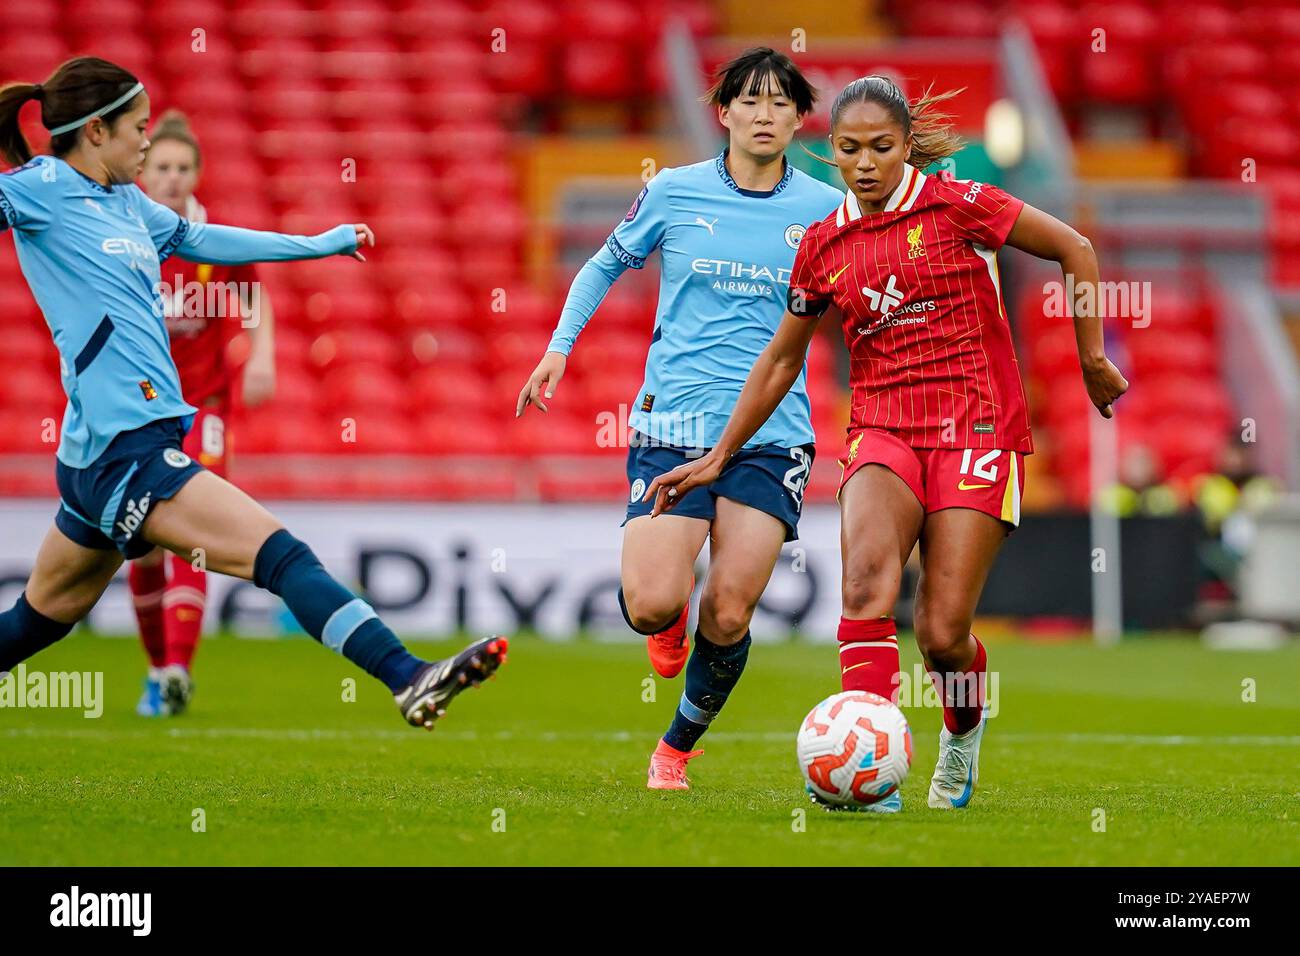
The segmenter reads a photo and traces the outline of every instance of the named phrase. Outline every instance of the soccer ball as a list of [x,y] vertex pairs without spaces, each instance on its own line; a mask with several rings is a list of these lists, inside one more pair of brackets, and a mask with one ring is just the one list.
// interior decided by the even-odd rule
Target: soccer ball
[[809,712],[797,735],[797,754],[808,792],[814,801],[834,808],[857,809],[880,801],[894,793],[907,777],[912,758],[912,738],[909,726],[901,710],[887,699],[869,692],[849,691],[828,697]]

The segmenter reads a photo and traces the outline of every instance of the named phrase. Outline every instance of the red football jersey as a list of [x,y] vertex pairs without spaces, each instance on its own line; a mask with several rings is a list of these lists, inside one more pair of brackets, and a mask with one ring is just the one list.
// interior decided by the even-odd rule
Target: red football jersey
[[844,336],[851,357],[852,427],[888,430],[914,448],[983,448],[1032,453],[1026,399],[1001,294],[996,257],[1024,204],[993,185],[928,176],[909,166],[883,212],[863,213],[851,191],[834,214],[810,227],[800,243],[790,281],[790,309],[797,314],[820,315],[832,302],[842,311]]
[[198,408],[212,399],[228,408],[235,373],[227,356],[228,344],[241,327],[242,309],[239,285],[257,282],[257,272],[253,265],[229,266],[190,262],[173,256],[162,263],[163,302],[172,355],[178,370],[185,400]]

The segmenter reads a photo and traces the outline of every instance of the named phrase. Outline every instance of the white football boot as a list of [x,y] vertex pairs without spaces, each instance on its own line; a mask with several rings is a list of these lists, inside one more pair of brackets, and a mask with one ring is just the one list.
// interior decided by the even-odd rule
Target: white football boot
[[976,727],[961,735],[953,735],[943,725],[940,735],[940,751],[928,795],[928,806],[937,809],[963,809],[970,801],[978,776],[979,748],[987,721],[986,710]]

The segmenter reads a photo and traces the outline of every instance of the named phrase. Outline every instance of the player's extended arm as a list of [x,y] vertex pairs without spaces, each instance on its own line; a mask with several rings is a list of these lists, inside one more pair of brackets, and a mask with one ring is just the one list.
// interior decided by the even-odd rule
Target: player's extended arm
[[1041,258],[1059,262],[1067,282],[1072,275],[1076,301],[1069,303],[1073,320],[1077,347],[1085,384],[1090,400],[1105,418],[1113,417],[1112,404],[1128,389],[1128,382],[1105,355],[1102,321],[1095,311],[1098,300],[1099,267],[1096,254],[1089,240],[1070,226],[1043,211],[1026,204],[1007,237],[1006,244]]
[[571,283],[559,321],[545,354],[519,393],[516,408],[516,418],[520,417],[531,403],[543,412],[549,412],[541,397],[551,399],[565,371],[567,360],[579,334],[595,312],[614,283],[627,266],[613,255],[605,245],[585,263]]
[[225,265],[240,265],[259,262],[289,261],[347,254],[364,261],[361,246],[374,244],[373,232],[364,224],[344,224],[315,236],[299,236],[227,226],[183,221],[176,231],[180,234],[172,250],[190,260]]
[[265,290],[258,280],[243,298],[249,325],[250,351],[243,372],[243,402],[248,407],[254,407],[272,399],[275,390],[274,313],[269,295]]
[[652,481],[643,500],[655,499],[652,516],[670,509],[693,488],[707,485],[716,480],[729,458],[745,445],[773,413],[795,382],[804,366],[807,353],[820,318],[799,316],[786,311],[773,338],[753,366],[717,445],[704,456],[657,477]]

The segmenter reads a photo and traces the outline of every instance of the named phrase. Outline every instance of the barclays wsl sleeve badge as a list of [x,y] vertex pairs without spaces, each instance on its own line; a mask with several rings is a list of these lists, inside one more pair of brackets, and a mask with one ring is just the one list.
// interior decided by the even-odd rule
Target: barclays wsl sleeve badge
[[641,204],[648,192],[648,185],[646,185],[634,200],[625,216],[625,221],[629,221],[633,220],[639,210]]

